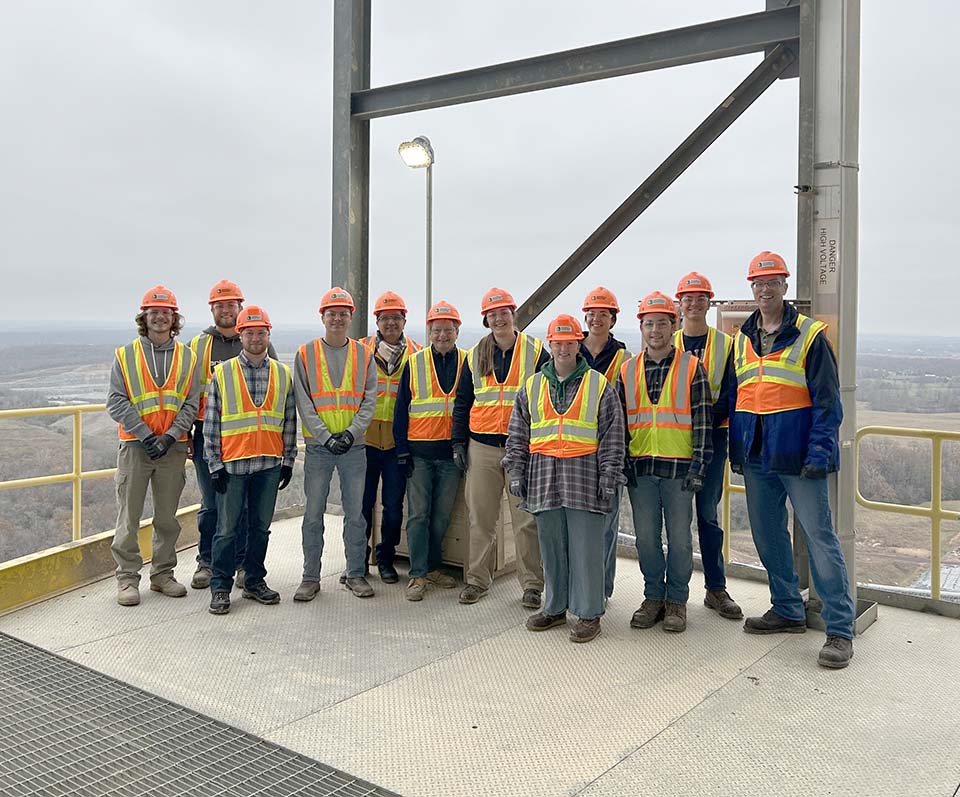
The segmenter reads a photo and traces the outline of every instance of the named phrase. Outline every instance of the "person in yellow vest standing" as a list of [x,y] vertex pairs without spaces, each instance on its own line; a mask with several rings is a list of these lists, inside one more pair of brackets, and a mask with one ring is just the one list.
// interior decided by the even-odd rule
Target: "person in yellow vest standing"
[[409,357],[423,347],[404,335],[407,308],[402,298],[391,290],[376,298],[373,312],[376,319],[377,333],[362,340],[372,353],[377,373],[377,398],[373,419],[365,432],[366,478],[363,499],[363,513],[366,523],[367,541],[371,536],[374,511],[378,490],[381,486],[382,521],[380,531],[380,541],[376,547],[376,558],[379,574],[383,583],[397,583],[399,579],[394,563],[396,547],[399,543],[403,521],[403,502],[406,483],[405,470],[398,465],[393,432],[394,411],[400,379]]
[[195,376],[195,356],[189,347],[173,339],[181,331],[183,322],[174,293],[161,284],[145,292],[136,321],[139,337],[128,345],[117,349],[110,377],[107,412],[118,425],[120,443],[116,480],[119,509],[112,549],[118,584],[117,603],[125,607],[140,604],[139,581],[143,563],[139,545],[139,526],[148,487],[152,489],[154,508],[150,589],[170,597],[184,597],[187,589],[175,580],[173,571],[177,561],[176,544],[181,529],[176,514],[185,479],[188,433],[196,417],[199,400],[199,386]]
[[766,250],[752,259],[747,276],[759,308],[743,324],[734,342],[735,384],[731,392],[730,457],[732,470],[743,474],[751,532],[760,558],[767,571],[772,607],[763,616],[746,618],[743,630],[750,634],[805,633],[806,616],[787,523],[786,500],[788,496],[808,549],[812,580],[823,605],[822,618],[826,627],[826,638],[817,663],[828,668],[845,668],[852,657],[855,610],[842,549],[831,518],[827,475],[839,469],[838,436],[842,417],[837,364],[822,322],[803,315],[784,299],[789,272],[782,256]]
[[[516,302],[508,291],[493,287],[482,297],[481,310],[484,325],[492,332],[469,350],[459,380],[454,408],[453,437],[453,456],[455,464],[466,473],[465,494],[469,517],[469,552],[465,575],[466,585],[458,598],[462,604],[474,604],[486,594],[492,581],[496,563],[496,526],[506,482],[502,464],[509,420],[519,388],[549,360],[542,342],[517,330],[515,323]],[[535,518],[519,508],[519,499],[507,494],[516,544],[518,576],[523,593],[521,603],[526,608],[539,609],[543,587],[543,575]]]
[[509,423],[504,466],[509,475],[509,490],[536,519],[545,580],[543,610],[528,618],[526,626],[529,631],[543,631],[565,624],[568,610],[578,618],[568,637],[574,642],[590,642],[600,633],[600,619],[604,612],[605,524],[623,481],[625,444],[624,418],[616,390],[600,372],[591,368],[579,353],[584,334],[576,319],[563,313],[550,322],[546,338],[553,358],[538,373],[529,377],[519,391]]
[[[586,295],[582,309],[587,330],[584,334],[580,346],[580,353],[590,367],[602,373],[610,385],[616,386],[623,362],[633,357],[624,344],[614,337],[611,331],[615,324],[620,310],[616,296],[607,288],[599,286]],[[616,561],[622,488],[618,485],[612,507],[606,518],[604,533],[604,595],[607,600],[612,596],[615,583]]]
[[734,620],[743,618],[742,610],[727,592],[723,554],[724,529],[719,525],[717,509],[722,496],[728,449],[729,396],[734,377],[732,361],[732,337],[707,324],[707,314],[714,294],[709,278],[696,272],[691,272],[680,279],[676,293],[682,316],[682,327],[674,333],[674,345],[678,352],[690,351],[699,358],[707,375],[712,401],[712,457],[704,475],[703,489],[695,495],[695,509],[705,588],[704,605],[718,612],[721,617]]
[[458,310],[444,300],[430,307],[426,319],[431,346],[410,356],[399,385],[393,427],[398,463],[405,475],[408,515],[406,531],[410,558],[409,580],[405,592],[407,600],[422,601],[428,585],[450,589],[456,587],[457,580],[441,570],[443,537],[448,530],[462,474],[453,461],[452,434],[455,393],[466,354],[456,346],[461,320]]
[[324,514],[334,469],[338,472],[343,513],[343,537],[347,567],[343,585],[358,597],[370,597],[375,593],[365,577],[366,525],[361,511],[366,467],[362,438],[373,417],[376,402],[377,374],[372,353],[362,342],[347,336],[355,307],[352,296],[341,287],[333,287],[322,296],[319,310],[325,335],[299,347],[295,360],[294,391],[306,446],[304,473],[305,510],[302,525],[302,541],[304,560],[302,581],[294,595],[294,601],[312,601],[320,591],[321,560],[324,541]]
[[[662,620],[665,631],[683,632],[687,624],[686,607],[693,567],[692,538],[693,495],[702,489],[704,476],[711,457],[712,416],[709,383],[699,359],[689,351],[679,352],[672,343],[677,313],[672,298],[655,291],[641,301],[638,313],[645,351],[622,365],[620,386],[627,426],[627,478],[641,572],[644,579],[644,601],[631,620],[631,628],[651,628]],[[661,541],[665,525],[667,552],[665,560]]]
[[[204,453],[204,435],[203,428],[207,395],[215,366],[239,355],[243,348],[236,326],[237,317],[243,306],[244,297],[238,284],[224,278],[210,288],[208,300],[213,323],[190,341],[190,348],[198,357],[197,367],[200,390],[200,404],[193,432],[192,458],[198,487],[201,494],[201,507],[197,515],[199,538],[196,570],[191,581],[191,587],[195,589],[208,589],[212,573],[212,541],[217,528],[217,502]],[[236,586],[243,589],[243,566],[246,548],[247,514],[243,512],[235,537],[236,572]],[[278,359],[272,343],[267,348],[268,357]]]
[[212,485],[217,497],[219,524],[212,543],[211,614],[229,613],[236,558],[235,545],[243,516],[247,514],[245,576],[241,596],[268,605],[280,603],[280,594],[267,587],[265,561],[269,536],[278,491],[286,488],[290,481],[297,452],[296,408],[290,368],[267,355],[272,324],[265,310],[253,304],[238,314],[236,324],[243,346],[241,354],[216,365],[209,390],[206,409],[204,446]]

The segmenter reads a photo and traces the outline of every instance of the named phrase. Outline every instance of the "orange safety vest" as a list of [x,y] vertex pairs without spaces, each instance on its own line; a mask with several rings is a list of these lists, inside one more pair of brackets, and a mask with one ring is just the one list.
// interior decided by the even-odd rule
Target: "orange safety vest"
[[690,393],[699,359],[689,352],[675,353],[656,404],[650,401],[646,385],[644,361],[645,354],[641,354],[624,363],[621,373],[625,391],[626,419],[629,436],[628,456],[633,457],[652,457],[672,459],[691,459],[693,454],[693,429]]
[[608,383],[612,385],[615,384],[620,374],[623,362],[627,359],[627,353],[626,349],[618,349],[604,375]]
[[458,361],[456,378],[449,393],[444,392],[439,383],[433,360],[432,352],[429,348],[420,351],[410,357],[408,366],[410,374],[411,399],[408,411],[409,423],[407,439],[411,441],[437,441],[448,440],[452,438],[454,400],[466,354],[464,350],[456,348]]
[[[312,343],[301,345],[298,350],[298,355],[303,363],[312,402],[319,418],[332,434],[346,431],[359,409],[364,397],[366,377],[372,358],[371,351],[358,340],[348,339],[347,344],[349,349],[342,381],[338,387],[333,386],[321,340],[316,338]],[[304,438],[312,438],[311,434],[305,425],[303,431]]]
[[[200,400],[197,419],[202,422],[204,417],[209,389],[212,378],[211,358],[213,343],[213,337],[206,333],[200,333],[191,340],[189,345],[194,354],[200,357],[201,364],[200,381]],[[203,346],[202,355],[199,349]]]
[[781,350],[761,357],[756,352],[749,337],[740,332],[735,341],[734,362],[738,386],[737,393],[736,411],[757,414],[767,414],[810,407],[812,402],[806,379],[805,364],[807,355],[815,337],[828,327],[823,322],[798,314],[796,323],[801,333],[793,342]]
[[477,362],[478,358],[477,346],[472,347],[468,353],[473,380],[475,398],[469,414],[469,430],[478,434],[506,434],[515,399],[521,385],[536,372],[536,367],[543,345],[541,341],[519,331],[513,350],[510,369],[503,383],[497,382],[494,371],[482,377],[478,374]]
[[213,377],[216,381],[221,399],[221,458],[223,462],[266,456],[281,458],[283,454],[283,431],[285,416],[285,405],[292,383],[290,371],[286,365],[268,358],[267,365],[270,371],[267,389],[262,405],[258,406],[253,402],[240,364],[235,357],[215,366]]
[[[377,383],[377,399],[373,419],[392,422],[393,418],[399,383],[404,367],[410,356],[421,350],[422,346],[405,336],[406,348],[396,369],[392,375],[387,375],[375,360],[378,378]],[[363,338],[360,342],[370,350],[372,356],[376,352],[376,335]]]
[[[711,399],[715,404],[718,399],[726,366],[734,342],[730,335],[712,327],[708,327],[707,339],[705,345],[703,355],[700,359],[706,373],[711,393]],[[678,352],[684,351],[682,330],[677,330],[674,334],[674,344]],[[729,420],[725,418],[719,428],[729,427]]]
[[533,374],[525,384],[530,412],[530,429],[529,452],[559,458],[570,458],[595,454],[599,446],[599,403],[602,395],[609,383],[599,372],[591,369],[584,374],[574,398],[565,412],[558,413],[553,404],[547,379],[542,373]]
[[[184,344],[174,341],[172,362],[165,383],[161,386],[157,385],[148,367],[140,338],[125,346],[117,348],[116,355],[123,377],[128,398],[146,424],[156,436],[167,434],[184,403],[190,388],[196,360],[195,354]],[[118,424],[119,440],[130,441],[138,439]],[[181,442],[188,439],[185,432],[180,438]]]

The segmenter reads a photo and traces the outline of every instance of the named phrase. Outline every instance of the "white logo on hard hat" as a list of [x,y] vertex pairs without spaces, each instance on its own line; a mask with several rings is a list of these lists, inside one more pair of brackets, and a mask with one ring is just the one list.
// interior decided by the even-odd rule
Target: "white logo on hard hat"
[[440,306],[438,307],[434,308],[434,313],[447,313],[447,314],[451,313],[451,308]]
[[248,314],[247,316],[247,320],[250,321],[260,321],[264,318],[260,315],[252,314]]
[[691,278],[686,281],[687,286],[688,285],[702,285],[702,281],[700,279],[696,278]]
[[648,300],[647,302],[648,306],[659,305],[666,305],[666,300],[662,298],[656,297]]
[[775,261],[769,260],[765,261],[761,261],[757,264],[757,268],[765,268],[774,267],[777,265]]
[[347,298],[347,292],[334,292],[330,294],[330,299],[338,299]]
[[502,301],[504,298],[502,294],[498,294],[498,295],[491,296],[488,301],[490,303],[497,301]]
[[162,293],[154,293],[151,298],[158,300],[169,300],[169,295]]
[[555,332],[561,332],[559,333],[568,332],[573,332],[573,328],[569,325],[564,325],[558,324],[555,328]]

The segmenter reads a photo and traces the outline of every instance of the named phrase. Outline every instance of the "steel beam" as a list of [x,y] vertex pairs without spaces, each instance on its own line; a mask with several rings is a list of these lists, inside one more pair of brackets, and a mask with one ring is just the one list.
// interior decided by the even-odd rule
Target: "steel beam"
[[356,337],[365,336],[368,315],[369,187],[369,122],[354,118],[351,113],[351,95],[370,86],[370,0],[335,0],[334,9],[333,126],[331,270],[332,285],[344,286],[352,295],[357,306],[350,334]]
[[794,52],[783,45],[779,45],[748,76],[688,137],[556,270],[517,310],[517,324],[521,330],[534,320],[568,286],[716,140],[795,60]]
[[354,91],[352,103],[354,119],[368,119],[499,97],[763,51],[782,43],[799,41],[799,9],[792,6],[642,36],[388,86]]

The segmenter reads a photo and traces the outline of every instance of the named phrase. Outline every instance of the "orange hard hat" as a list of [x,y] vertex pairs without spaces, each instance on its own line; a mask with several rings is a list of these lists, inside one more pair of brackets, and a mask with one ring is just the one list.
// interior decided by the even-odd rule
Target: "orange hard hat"
[[695,271],[687,274],[681,278],[678,284],[675,298],[680,299],[683,293],[706,293],[712,299],[715,295],[711,283],[707,277]]
[[480,314],[484,315],[489,311],[500,308],[509,308],[513,310],[517,310],[517,305],[514,299],[510,293],[500,288],[492,288],[483,295]]
[[168,308],[174,311],[178,311],[178,305],[176,297],[169,289],[162,285],[156,285],[148,290],[143,296],[140,309],[143,311],[150,307]]
[[216,283],[211,289],[209,295],[209,305],[221,301],[226,301],[235,300],[239,302],[245,301],[242,292],[237,284],[229,280],[223,279]]
[[355,305],[352,297],[350,293],[341,287],[337,286],[325,292],[322,296],[319,311],[322,314],[324,310],[333,307],[347,307],[351,312],[355,312]]
[[785,277],[789,277],[790,273],[782,256],[776,253],[770,251],[764,250],[752,259],[749,265],[748,276],[748,282],[761,277],[781,275]]
[[671,315],[676,319],[677,313],[675,303],[670,297],[658,291],[654,291],[641,300],[636,318],[641,319],[645,314],[661,313]]
[[590,309],[608,309],[617,312],[621,311],[616,298],[612,291],[602,286],[598,286],[589,293],[584,300],[582,310],[585,312]]
[[443,320],[452,320],[458,327],[462,323],[461,318],[456,308],[447,302],[441,300],[433,305],[430,309],[427,315],[426,320],[428,324],[432,321]]
[[568,314],[560,314],[549,323],[548,330],[546,336],[546,341],[573,341],[578,342],[583,339],[583,333],[580,325],[576,318]]
[[236,328],[238,332],[246,328],[263,327],[269,329],[273,329],[268,315],[264,309],[255,305],[250,305],[240,311],[237,317]]
[[386,291],[376,299],[373,311],[374,316],[378,316],[383,312],[390,310],[399,311],[405,316],[407,311],[404,301],[399,295],[391,291]]

